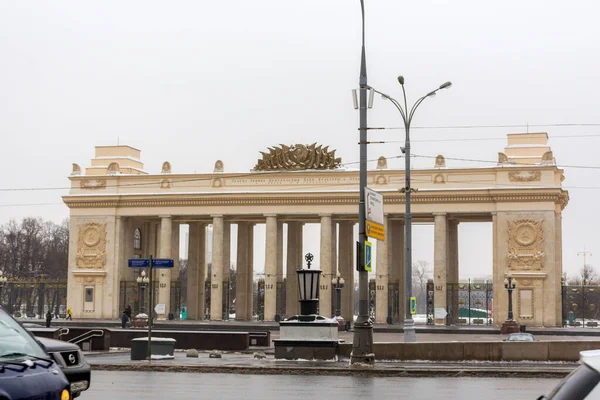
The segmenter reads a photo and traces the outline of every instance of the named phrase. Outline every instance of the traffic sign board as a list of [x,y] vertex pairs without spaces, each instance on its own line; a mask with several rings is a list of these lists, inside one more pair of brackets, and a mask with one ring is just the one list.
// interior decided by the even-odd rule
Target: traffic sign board
[[369,237],[374,238],[380,240],[385,240],[385,234],[384,225],[380,224],[370,221],[366,220],[366,235]]
[[157,314],[161,315],[165,314],[166,307],[165,304],[157,304],[154,309]]
[[173,259],[164,259],[158,258],[152,260],[152,266],[155,268],[172,268],[174,267],[174,263]]
[[416,297],[411,297],[410,300],[410,314],[415,316],[417,307]]
[[365,261],[364,266],[365,264],[365,270],[369,272],[372,271],[372,266],[371,262],[372,258],[372,243],[365,240],[364,244],[365,248],[364,251],[365,257]]
[[136,259],[129,259],[128,262],[128,266],[132,268],[145,268],[149,267],[150,263],[150,259],[143,259],[140,258]]
[[445,309],[443,308],[435,308],[434,312],[435,318],[436,319],[445,319],[447,315],[447,313]]

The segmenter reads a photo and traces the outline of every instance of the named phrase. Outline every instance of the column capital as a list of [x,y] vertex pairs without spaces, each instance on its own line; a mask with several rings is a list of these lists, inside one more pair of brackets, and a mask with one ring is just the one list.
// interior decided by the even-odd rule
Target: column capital
[[217,218],[223,218],[223,215],[221,214],[211,214],[210,217],[214,219]]
[[331,218],[332,216],[332,214],[330,213],[321,213],[317,215],[322,218],[324,217],[328,217]]
[[262,215],[265,217],[276,217],[279,215],[272,213],[267,213]]
[[496,216],[497,215],[497,211],[493,211],[489,213],[493,216]]
[[439,217],[437,216],[443,217],[447,216],[447,213],[443,212],[434,212],[433,215],[435,217]]

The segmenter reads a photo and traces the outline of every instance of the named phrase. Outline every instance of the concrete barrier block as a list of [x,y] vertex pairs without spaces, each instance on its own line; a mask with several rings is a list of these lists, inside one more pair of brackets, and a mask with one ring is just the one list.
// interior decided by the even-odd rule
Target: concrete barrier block
[[580,351],[600,349],[600,341],[553,341],[548,343],[548,361],[578,361],[580,356],[579,355]]
[[502,351],[502,360],[505,361],[548,361],[548,342],[500,342]]
[[350,343],[340,343],[337,348],[337,354],[339,357],[350,358],[352,350],[352,344]]
[[405,343],[399,342],[378,342],[373,344],[373,351],[375,355],[376,360],[400,360],[404,359],[404,347]]
[[499,361],[502,359],[502,355],[501,342],[463,342],[463,359],[466,360],[491,361]]
[[404,343],[404,355],[402,359],[409,360],[421,360],[444,361],[456,361],[463,360],[463,342],[447,342],[443,343],[425,342],[418,342],[416,343]]

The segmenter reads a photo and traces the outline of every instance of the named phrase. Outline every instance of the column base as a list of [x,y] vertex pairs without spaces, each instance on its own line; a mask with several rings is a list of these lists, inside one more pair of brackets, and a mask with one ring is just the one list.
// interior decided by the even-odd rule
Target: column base
[[501,334],[519,333],[520,331],[520,326],[516,321],[512,320],[507,320],[502,324],[501,329]]
[[405,319],[403,328],[404,332],[404,342],[407,343],[411,343],[416,342],[416,336],[415,325],[414,321],[411,317],[410,319]]
[[372,350],[373,338],[373,326],[367,317],[359,316],[354,325],[354,332],[353,347],[350,362],[351,365],[374,365],[375,361],[375,356]]

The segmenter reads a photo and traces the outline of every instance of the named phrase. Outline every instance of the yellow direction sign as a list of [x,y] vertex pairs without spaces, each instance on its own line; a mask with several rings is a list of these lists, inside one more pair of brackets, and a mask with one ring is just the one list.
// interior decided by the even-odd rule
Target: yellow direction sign
[[385,235],[384,226],[385,225],[366,220],[366,235],[369,237],[380,240],[385,240]]
[[365,254],[364,267],[365,271],[371,272],[372,270],[372,245],[369,241],[364,241],[364,256]]

